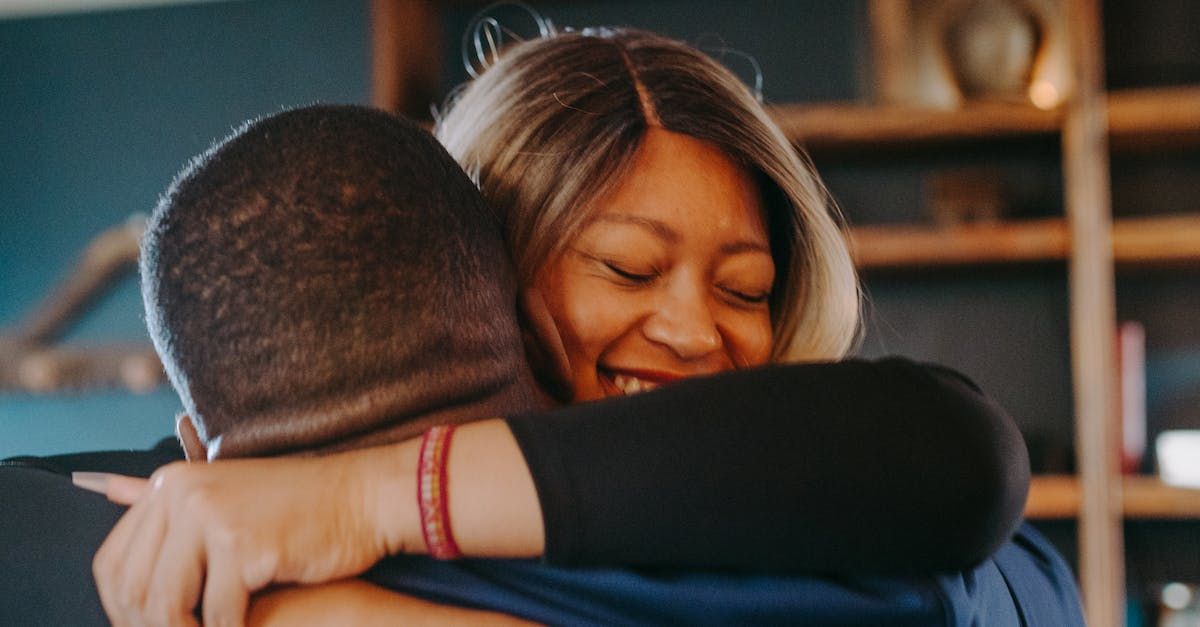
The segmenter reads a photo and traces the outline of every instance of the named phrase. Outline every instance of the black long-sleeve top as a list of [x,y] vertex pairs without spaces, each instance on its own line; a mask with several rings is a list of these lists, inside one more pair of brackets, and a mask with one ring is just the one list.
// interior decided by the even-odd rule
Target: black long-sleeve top
[[543,512],[546,536],[546,560],[557,565],[658,565],[764,571],[854,572],[860,574],[901,574],[964,569],[984,559],[1008,539],[1020,519],[1028,488],[1029,468],[1025,445],[1011,418],[966,378],[947,368],[893,359],[768,367],[679,382],[650,393],[507,418],[535,481]]

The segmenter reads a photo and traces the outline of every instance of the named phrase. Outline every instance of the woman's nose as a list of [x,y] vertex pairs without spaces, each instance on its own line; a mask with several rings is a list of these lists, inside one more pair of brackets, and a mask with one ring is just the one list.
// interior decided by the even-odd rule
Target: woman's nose
[[660,300],[658,308],[644,321],[643,332],[647,340],[667,346],[682,360],[695,360],[706,356],[722,348],[723,341],[708,303],[696,290],[680,290],[686,293],[669,294]]

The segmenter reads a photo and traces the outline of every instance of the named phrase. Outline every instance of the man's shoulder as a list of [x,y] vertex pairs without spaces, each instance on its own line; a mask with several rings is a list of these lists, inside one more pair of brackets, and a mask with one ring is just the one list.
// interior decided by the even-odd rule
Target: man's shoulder
[[1017,531],[1012,541],[1002,546],[993,559],[1004,578],[1022,615],[1023,624],[1032,627],[1044,626],[1083,627],[1084,623],[1078,588],[1069,566],[1052,544],[1028,523],[1024,523]]
[[92,578],[91,563],[93,556],[124,510],[101,496],[75,487],[69,474],[76,471],[111,472],[146,477],[160,466],[183,458],[178,446],[163,442],[150,450],[126,450],[78,453],[42,457],[28,456],[9,458],[0,463],[0,625],[107,625]]
[[552,567],[533,561],[495,560],[438,561],[423,557],[399,556],[380,563],[365,577],[380,585],[434,601],[495,610],[550,624],[815,624],[837,626],[881,625],[964,625],[1083,626],[1083,619],[1072,574],[1053,546],[1026,524],[997,554],[971,570],[934,577],[903,579],[843,576],[772,576],[656,570],[652,572],[608,569],[569,569]]
[[91,575],[91,561],[95,552],[123,511],[100,495],[84,491],[72,485],[70,478],[36,467],[9,464],[0,467],[0,573],[0,625],[107,625]]
[[383,561],[365,577],[379,585],[438,602],[496,610],[549,624],[594,625],[685,624],[708,625],[741,624],[815,624],[846,627],[874,625],[923,626],[945,624],[944,598],[937,581],[870,578],[782,576],[663,570],[573,569],[552,567],[533,561],[507,560],[474,560],[438,561],[422,557],[400,556]]

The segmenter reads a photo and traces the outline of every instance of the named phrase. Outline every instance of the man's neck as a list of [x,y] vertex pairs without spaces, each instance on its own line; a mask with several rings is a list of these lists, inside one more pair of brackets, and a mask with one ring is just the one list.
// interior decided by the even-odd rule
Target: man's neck
[[528,367],[524,367],[503,385],[483,393],[474,398],[458,399],[454,403],[425,412],[419,416],[396,422],[368,432],[354,434],[301,451],[293,451],[292,454],[327,454],[348,450],[395,443],[418,437],[432,426],[443,424],[459,424],[479,420],[509,416],[552,408],[559,404],[538,385],[534,376]]

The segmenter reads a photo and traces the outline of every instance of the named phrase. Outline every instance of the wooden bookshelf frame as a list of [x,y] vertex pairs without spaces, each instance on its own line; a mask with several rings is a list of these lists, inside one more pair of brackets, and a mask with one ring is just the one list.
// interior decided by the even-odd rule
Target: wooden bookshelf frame
[[[1200,490],[1166,485],[1153,476],[1127,476],[1122,479],[1122,503],[1121,510],[1125,519],[1144,519],[1159,520],[1200,518]],[[1071,475],[1047,475],[1033,478],[1025,512],[1026,518],[1046,520],[1075,518],[1080,513],[1081,493],[1079,480]]]
[[[790,139],[811,150],[847,150],[868,148],[880,144],[913,144],[1050,135],[1062,132],[1066,113],[1064,109],[1042,110],[1029,105],[1002,103],[973,103],[951,110],[890,106],[875,106],[845,101],[845,103],[787,104],[770,107],[771,115]],[[1162,146],[1200,145],[1200,87],[1175,87],[1115,91],[1106,96],[1108,134],[1115,150]]]
[[810,149],[845,149],[864,148],[880,144],[902,144],[1055,134],[1061,130],[1062,114],[1057,110],[1041,110],[1029,105],[998,103],[976,103],[952,110],[929,109],[895,106],[874,106],[850,103],[812,105],[780,105],[769,108],[773,118],[790,139]]
[[[977,224],[943,228],[916,225],[852,227],[846,234],[857,265],[861,270],[873,270],[1010,264],[1065,261],[1071,255],[1071,235],[1067,220],[1058,218]],[[1164,265],[1200,265],[1200,215],[1183,215],[1117,219],[1112,225],[1112,255],[1118,269]]]
[[1065,260],[1070,252],[1070,235],[1065,219],[1045,219],[1016,222],[971,225],[943,228],[923,226],[866,226],[852,228],[847,236],[857,266],[864,270],[893,269],[1021,263]]
[[1135,150],[1145,148],[1192,146],[1200,145],[1200,87],[1176,87],[1113,91],[1108,98],[1108,126],[1110,139],[1114,148],[1118,150]]

